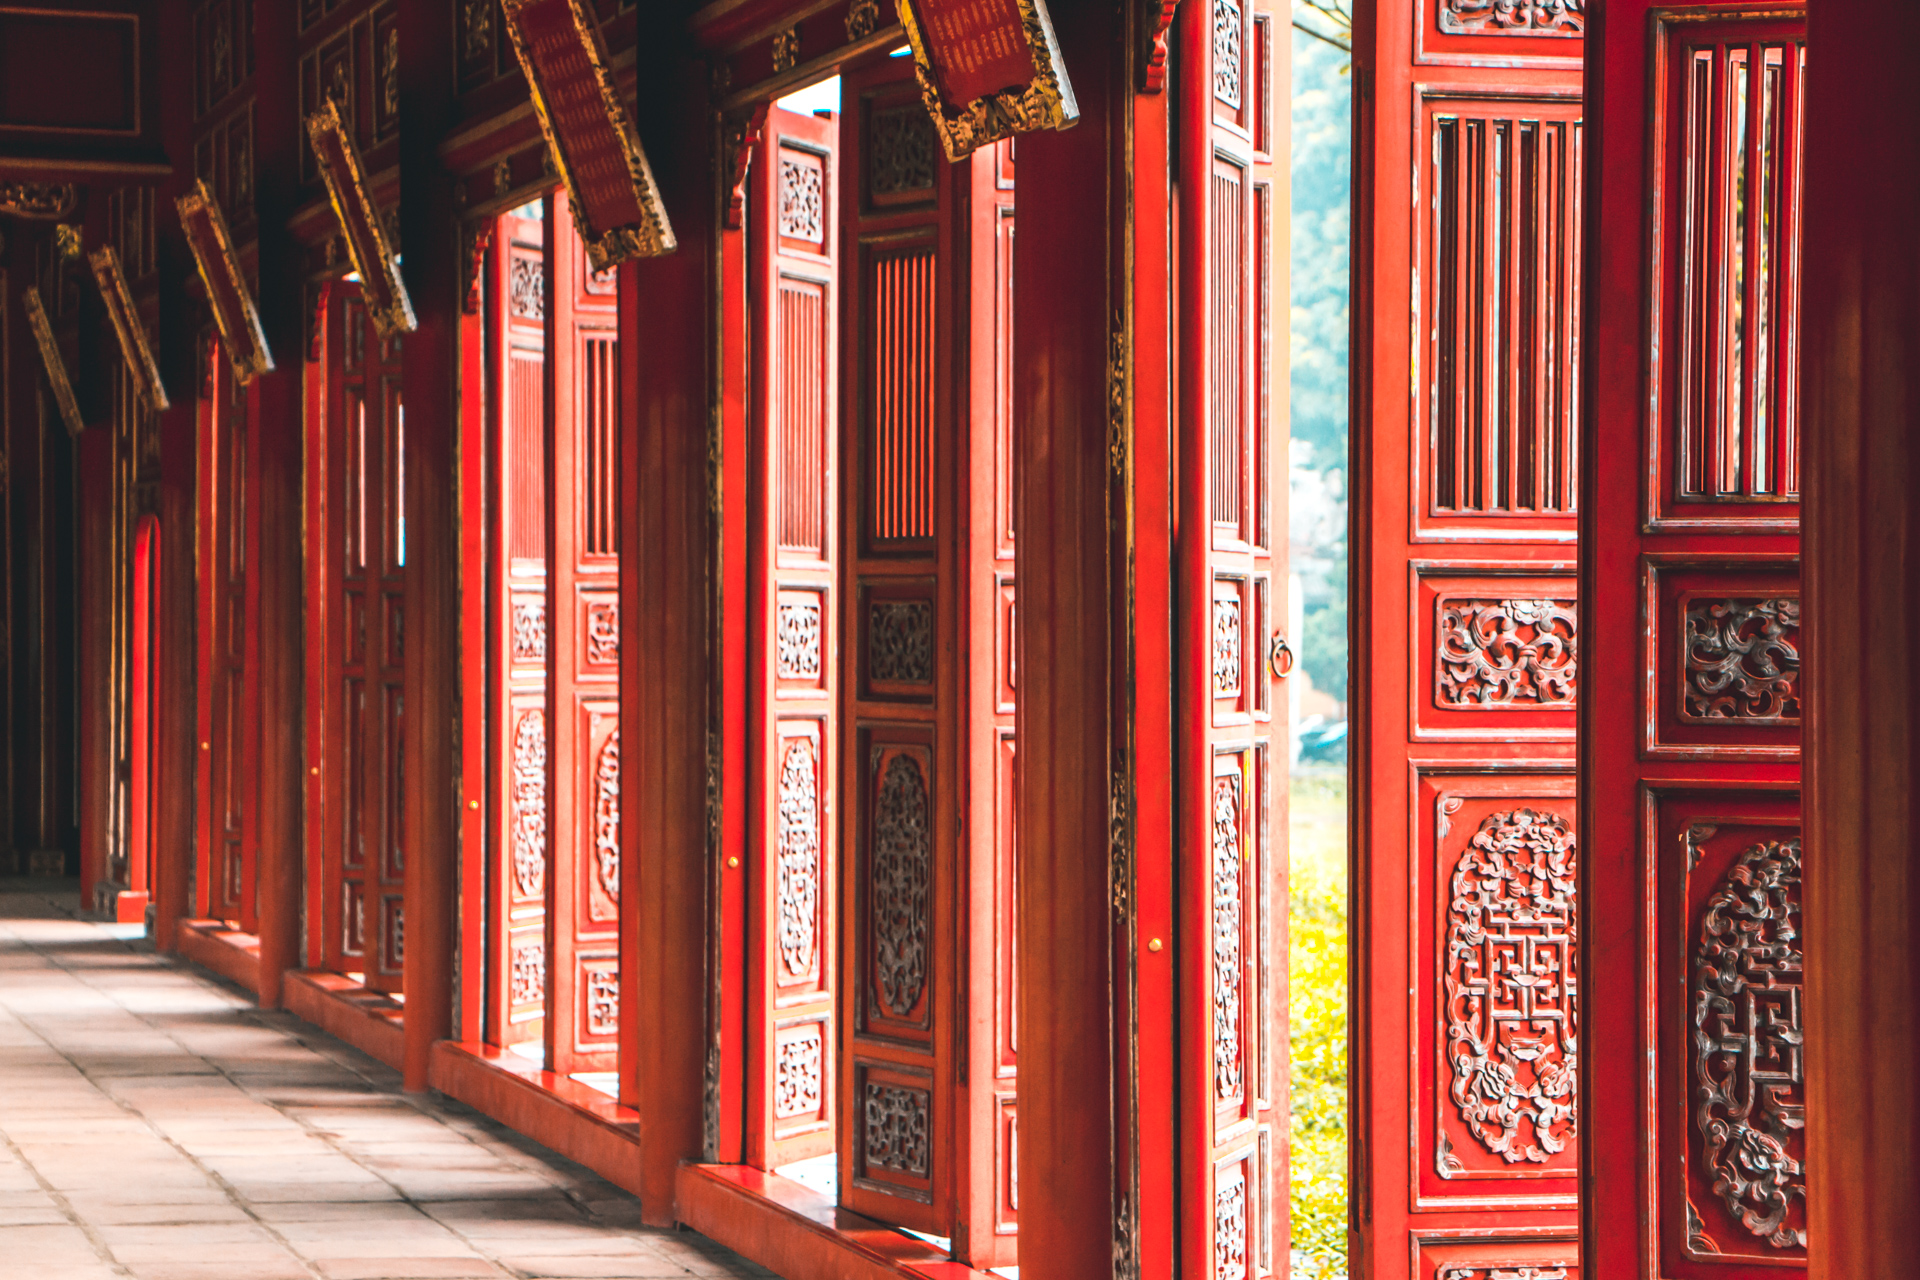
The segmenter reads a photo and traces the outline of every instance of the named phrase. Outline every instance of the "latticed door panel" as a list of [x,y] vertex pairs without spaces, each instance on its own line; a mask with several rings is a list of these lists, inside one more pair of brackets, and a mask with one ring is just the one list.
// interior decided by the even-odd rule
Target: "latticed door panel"
[[200,505],[200,649],[198,805],[200,883],[196,908],[204,916],[237,922],[245,929],[257,928],[247,777],[256,730],[250,722],[247,682],[250,449],[247,392],[233,382],[230,366],[215,340],[206,345],[199,406],[201,474],[206,477]]
[[1010,918],[1013,868],[1011,819],[1013,583],[1007,424],[1013,181],[1011,149],[991,147],[956,165],[945,162],[905,59],[891,59],[846,77],[837,193],[842,261],[841,559],[841,705],[850,709],[840,747],[842,948],[838,1161],[841,1203],[887,1222],[951,1239],[956,1258],[987,1266],[1013,1263],[1017,1212]]
[[544,1042],[549,970],[546,909],[550,856],[549,699],[548,504],[545,484],[547,275],[544,220],[515,214],[498,219],[489,262],[488,321],[491,373],[490,609],[489,730],[490,964],[487,1013],[488,1039],[499,1046]]
[[354,285],[333,285],[329,302],[327,356],[331,388],[328,492],[330,516],[327,551],[336,567],[337,610],[331,620],[329,736],[339,765],[329,780],[330,812],[324,870],[325,954],[330,968],[362,974],[369,989],[399,991],[405,947],[404,892],[405,590],[404,423],[400,394],[400,343],[376,336]]
[[748,1105],[746,1151],[749,1162],[771,1169],[834,1151],[837,951],[838,749],[840,551],[838,437],[838,120],[790,112],[772,108],[752,162],[748,208],[751,375],[753,628],[752,755],[764,780],[750,824]]
[[1182,1271],[1238,1280],[1284,1271],[1286,1248],[1285,1019],[1284,827],[1285,731],[1275,721],[1279,677],[1289,668],[1280,644],[1285,592],[1285,418],[1274,406],[1270,351],[1276,328],[1274,216],[1286,189],[1274,166],[1273,59],[1286,22],[1261,3],[1188,5],[1179,21],[1176,87],[1183,119],[1179,166],[1181,544],[1178,610],[1180,749],[1178,998],[1183,1009],[1180,1061]]
[[1503,8],[1463,0],[1422,0],[1359,28],[1355,50],[1357,138],[1352,445],[1357,522],[1351,552],[1359,606],[1351,656],[1356,870],[1353,1058],[1356,1275],[1441,1280],[1575,1275],[1580,1144],[1582,860],[1572,779],[1575,719],[1584,697],[1585,616],[1572,553],[1580,485],[1582,173],[1587,145],[1579,75],[1587,13],[1580,3]]
[[563,1073],[614,1070],[617,1064],[619,937],[618,539],[614,450],[616,410],[615,272],[592,270],[561,189],[549,197],[545,229],[549,273],[546,304],[547,378],[547,605],[551,634],[547,652],[552,738],[548,758],[551,822],[546,934],[549,958],[545,1056],[550,1069]]
[[[1640,922],[1631,943],[1599,950],[1584,968],[1593,1143],[1587,1257],[1594,1274],[1703,1280],[1804,1275],[1807,1259],[1802,880],[1800,794],[1801,676],[1797,355],[1801,125],[1805,79],[1805,15],[1791,6],[1645,6],[1611,10],[1600,66],[1609,82],[1595,145],[1606,207],[1596,211],[1590,335],[1593,439],[1587,446],[1582,589],[1595,604],[1588,638],[1595,698],[1583,713],[1582,837],[1618,854],[1588,867],[1593,915]],[[1629,236],[1612,221],[1626,210],[1651,218]],[[1598,450],[1600,433],[1635,450]]]

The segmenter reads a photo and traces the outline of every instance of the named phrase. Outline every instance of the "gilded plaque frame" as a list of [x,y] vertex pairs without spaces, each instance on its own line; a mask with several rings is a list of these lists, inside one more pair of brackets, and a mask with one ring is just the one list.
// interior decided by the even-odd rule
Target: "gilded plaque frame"
[[414,330],[418,323],[366,176],[360,154],[334,100],[328,99],[306,118],[307,131],[355,270],[360,277],[363,301],[380,337],[390,339]]
[[1036,74],[1023,89],[1005,89],[964,104],[950,104],[942,97],[934,71],[934,54],[913,8],[914,0],[895,0],[912,52],[920,92],[950,161],[958,161],[981,147],[1022,132],[1073,127],[1079,119],[1078,108],[1044,0],[1015,0]]
[[196,261],[237,382],[244,385],[275,367],[252,297],[227,224],[216,198],[204,180],[197,180],[193,189],[175,199],[185,235]]
[[[506,29],[528,84],[536,115],[555,170],[567,187],[573,220],[596,272],[635,258],[662,256],[678,248],[664,200],[634,125],[617,93],[598,26],[579,0],[502,0]],[[593,227],[572,161],[551,109],[549,86],[531,55],[518,21],[520,12],[536,3],[566,3],[583,51],[592,70],[599,99],[620,145],[642,219],[638,224],[604,228]]]
[[22,290],[22,304],[60,413],[70,435],[77,438],[85,428],[70,379],[37,287],[29,286]]
[[117,337],[127,369],[151,409],[157,412],[169,409],[170,405],[146,331],[134,304],[116,250],[109,244],[91,252],[88,260]]

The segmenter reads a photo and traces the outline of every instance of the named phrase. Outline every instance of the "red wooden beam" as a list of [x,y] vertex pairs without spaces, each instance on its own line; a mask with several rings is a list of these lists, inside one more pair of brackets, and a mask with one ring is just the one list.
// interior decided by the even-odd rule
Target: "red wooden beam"
[[1017,538],[1018,822],[1021,865],[1016,911],[1019,952],[1021,1259],[1054,1280],[1112,1276],[1114,1267],[1114,1199],[1117,1156],[1110,1143],[1114,1043],[1110,1033],[1109,902],[1110,704],[1115,607],[1109,577],[1108,357],[1119,282],[1112,229],[1127,157],[1112,133],[1126,99],[1115,100],[1124,19],[1110,6],[1074,5],[1056,12],[1056,32],[1083,111],[1078,128],[1023,137],[1019,145],[1019,246],[1015,261],[1014,473]]
[[436,0],[401,0],[399,7],[400,245],[409,292],[416,301],[418,327],[404,338],[406,635],[405,644],[405,866],[406,900],[404,975],[407,1006],[403,1076],[407,1090],[427,1089],[432,1044],[451,1035],[453,1018],[459,829],[457,744],[460,739],[459,597],[457,364],[461,316],[457,258],[446,242],[456,219],[451,177],[438,162],[435,145],[451,121],[454,98],[451,59],[446,56],[449,6]]
[[621,615],[643,642],[621,645],[621,699],[624,807],[635,819],[621,824],[623,929],[621,1038],[622,1094],[639,1112],[641,1151],[640,1197],[646,1222],[669,1226],[674,1220],[674,1174],[681,1160],[699,1158],[705,1147],[709,937],[709,786],[719,787],[720,758],[708,756],[716,727],[709,697],[716,661],[711,627],[715,492],[708,474],[713,262],[714,193],[703,67],[650,65],[664,55],[642,48],[637,124],[655,159],[672,221],[681,231],[677,252],[620,268]]

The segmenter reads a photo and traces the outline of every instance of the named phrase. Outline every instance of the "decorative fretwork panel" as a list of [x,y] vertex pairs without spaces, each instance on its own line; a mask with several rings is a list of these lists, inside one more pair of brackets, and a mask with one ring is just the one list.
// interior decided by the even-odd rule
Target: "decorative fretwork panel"
[[1437,17],[1440,30],[1450,34],[1476,34],[1522,36],[1583,36],[1585,29],[1585,0],[1437,0]]
[[777,911],[777,947],[783,971],[778,984],[818,983],[823,901],[820,826],[820,766],[813,737],[797,735],[786,740],[779,772],[776,897]]
[[932,925],[932,797],[924,756],[911,750],[875,750],[868,916],[870,923],[870,992],[874,1017],[919,1024],[926,1020]]
[[866,425],[868,537],[876,542],[929,539],[933,534],[933,460],[935,409],[935,254],[930,245],[872,251],[863,271],[865,384],[861,389],[861,416]]
[[1763,598],[1688,595],[1682,601],[1684,630],[1679,717],[1697,722],[1740,721],[1768,724],[1799,724],[1801,716],[1800,605],[1798,595]]
[[1662,235],[1657,244],[1654,347],[1661,380],[1656,410],[1662,438],[1654,517],[1736,528],[1792,528],[1801,490],[1797,458],[1800,162],[1805,72],[1805,37],[1780,31],[1776,14],[1736,15],[1714,24],[1660,25],[1661,65],[1655,72],[1665,133],[1656,140],[1655,180]]
[[[1442,1083],[1466,1132],[1488,1153],[1509,1164],[1545,1165],[1568,1148],[1576,1133],[1578,1016],[1577,1011],[1577,863],[1572,822],[1558,813],[1521,808],[1487,815],[1458,858],[1448,888],[1443,984],[1447,1071]],[[1448,1154],[1441,1163],[1442,1176],[1468,1171],[1458,1155]],[[1442,822],[1463,804],[1456,796],[1443,805]]]
[[1461,708],[1572,707],[1577,691],[1577,610],[1573,599],[1487,599],[1454,597],[1441,600],[1437,618],[1436,665],[1433,678],[1435,705]]
[[828,472],[831,334],[828,317],[829,292],[823,283],[786,275],[779,281],[777,299],[781,361],[774,374],[773,403],[779,447],[776,457],[777,535],[780,548],[820,557],[826,555],[829,535],[826,502]]
[[1422,299],[1425,367],[1421,373],[1423,517],[1455,524],[1462,518],[1567,517],[1575,511],[1578,402],[1580,159],[1583,136],[1577,99],[1541,96],[1516,103],[1435,96],[1425,99],[1432,201],[1422,206],[1418,225],[1428,285]]
[[[1688,1252],[1708,1256],[1756,1251],[1799,1261],[1806,1249],[1805,1092],[1803,1056],[1805,1021],[1800,917],[1802,869],[1801,842],[1797,837],[1749,844],[1722,874],[1696,924],[1688,993],[1692,1045],[1693,1113],[1700,1162],[1695,1181],[1706,1185],[1744,1237],[1704,1225],[1697,1207],[1689,1231]],[[1716,831],[1709,826],[1689,830],[1686,843],[1692,861],[1697,842],[1711,839]]]

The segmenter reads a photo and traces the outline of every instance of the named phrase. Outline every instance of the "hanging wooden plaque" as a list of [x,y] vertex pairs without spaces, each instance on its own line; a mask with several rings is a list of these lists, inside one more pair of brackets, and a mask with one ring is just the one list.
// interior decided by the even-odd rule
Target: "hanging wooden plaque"
[[29,286],[22,291],[22,303],[61,415],[70,435],[77,437],[85,428],[71,383],[37,287]]
[[1021,132],[1069,128],[1078,121],[1078,110],[1044,0],[897,0],[901,21],[912,47],[918,84],[949,159],[955,162],[982,146]]
[[418,323],[365,176],[359,153],[335,101],[329,99],[306,118],[307,130],[332,204],[341,225],[351,261],[360,279],[363,301],[380,337],[389,339],[414,330]]
[[157,412],[170,407],[146,331],[135,308],[115,248],[104,245],[89,255],[89,262],[116,334],[129,373],[152,409]]
[[221,208],[203,179],[192,190],[176,199],[182,226],[193,253],[238,384],[246,385],[256,376],[273,371],[274,363],[247,283]]
[[574,221],[596,271],[630,259],[664,255],[677,247],[664,202],[633,125],[616,92],[598,27],[580,0],[502,0],[506,26],[531,90],[532,100],[555,166],[567,188]]

